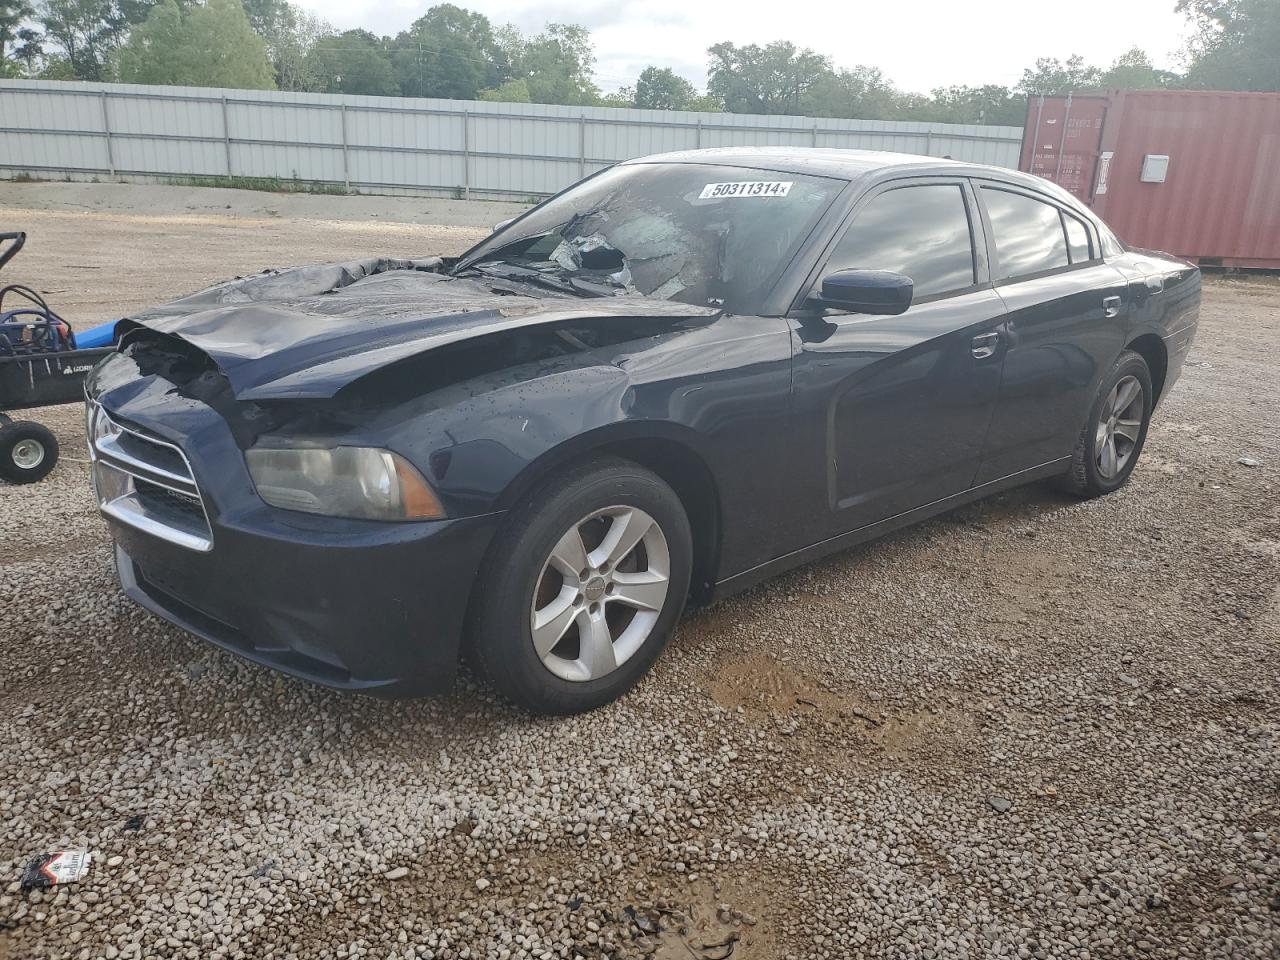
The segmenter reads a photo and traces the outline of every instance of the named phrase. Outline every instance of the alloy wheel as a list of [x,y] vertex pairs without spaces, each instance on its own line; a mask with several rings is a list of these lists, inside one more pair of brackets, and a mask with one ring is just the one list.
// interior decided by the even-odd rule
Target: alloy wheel
[[1137,378],[1131,375],[1119,380],[1104,402],[1097,426],[1094,449],[1095,460],[1099,475],[1108,480],[1114,479],[1122,473],[1134,456],[1141,433],[1145,411],[1143,388]]
[[670,551],[661,527],[647,512],[632,506],[612,506],[597,510],[573,524],[553,547],[539,577],[531,604],[530,625],[535,652],[549,671],[563,680],[579,682],[595,680],[615,671],[645,644],[666,602],[670,584]]

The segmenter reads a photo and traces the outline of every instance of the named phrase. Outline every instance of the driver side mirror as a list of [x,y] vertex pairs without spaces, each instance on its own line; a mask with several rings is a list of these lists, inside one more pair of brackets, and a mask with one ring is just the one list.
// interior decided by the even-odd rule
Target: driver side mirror
[[913,296],[913,282],[908,276],[888,271],[852,269],[838,271],[823,278],[820,298],[816,298],[819,306],[861,313],[884,315],[900,315],[910,307]]

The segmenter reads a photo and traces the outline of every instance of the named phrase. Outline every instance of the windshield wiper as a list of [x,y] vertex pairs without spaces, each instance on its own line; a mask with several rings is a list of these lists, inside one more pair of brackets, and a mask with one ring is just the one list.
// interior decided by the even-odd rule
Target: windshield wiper
[[611,296],[614,289],[622,288],[621,284],[605,285],[596,282],[592,279],[580,278],[562,271],[554,275],[535,268],[501,262],[483,261],[470,265],[456,275],[464,275],[473,271],[482,275],[519,282],[523,282],[562,292],[581,296],[598,297]]
[[622,283],[609,278],[607,283],[601,282],[594,278],[584,278],[570,275],[566,277],[566,281],[573,286],[575,290],[588,296],[605,297],[611,297],[617,295],[617,291],[627,291],[627,286]]
[[472,264],[463,270],[457,272],[454,276],[463,276],[469,273],[477,273],[484,276],[527,283],[567,293],[575,294],[579,292],[570,283],[545,274],[533,269],[500,262],[482,262]]

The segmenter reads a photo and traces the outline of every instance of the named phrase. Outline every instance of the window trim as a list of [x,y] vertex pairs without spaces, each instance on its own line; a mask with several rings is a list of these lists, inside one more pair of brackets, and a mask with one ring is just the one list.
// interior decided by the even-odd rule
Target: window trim
[[[968,286],[912,299],[912,306],[965,295],[992,287],[987,229],[974,188],[967,177],[951,174],[925,175],[915,174],[881,181],[871,186],[856,200],[835,229],[800,287],[789,314],[804,310],[806,304],[819,287],[831,257],[860,214],[869,204],[882,195],[895,190],[921,186],[954,186],[960,190],[969,227],[975,282]],[[851,311],[832,313],[833,316],[853,315]]]
[[[1000,180],[972,177],[971,181],[978,200],[988,245],[988,255],[991,268],[992,286],[996,288],[1013,284],[1083,269],[1102,263],[1101,244],[1090,222],[1055,198],[1026,187]],[[1058,211],[1060,227],[1067,250],[1068,264],[1014,277],[996,279],[995,275],[999,267],[999,257],[996,247],[994,230],[982,192],[985,188],[1018,195],[1043,203]],[[1070,215],[1085,225],[1091,248],[1091,259],[1076,263],[1070,262],[1070,244],[1067,238],[1064,215]]]
[[[1086,221],[1077,215],[1063,207],[1059,207],[1059,212],[1067,244],[1068,258],[1072,266],[1089,264],[1098,262],[1101,258],[1099,254],[1099,246],[1095,241],[1094,235]],[[1068,224],[1068,219],[1073,220],[1083,228],[1089,255],[1085,260],[1077,261],[1071,255],[1072,244]]]

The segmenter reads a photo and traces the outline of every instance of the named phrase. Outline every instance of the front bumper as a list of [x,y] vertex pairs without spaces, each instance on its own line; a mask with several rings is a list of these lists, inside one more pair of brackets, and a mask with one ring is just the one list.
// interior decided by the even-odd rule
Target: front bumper
[[498,520],[496,516],[397,526],[356,538],[302,537],[215,527],[215,549],[198,553],[109,518],[117,569],[125,594],[150,611],[196,635],[249,660],[325,686],[388,697],[420,696],[446,690],[454,679],[471,583]]
[[327,686],[385,696],[416,696],[447,689],[454,677],[472,582],[502,515],[490,514],[449,520],[393,523],[318,516],[269,507],[257,495],[229,422],[212,408],[159,377],[141,375],[118,355],[98,370],[98,380],[115,378],[107,390],[90,391],[87,418],[95,491],[114,540],[117,571],[126,594],[146,609],[242,657]]

